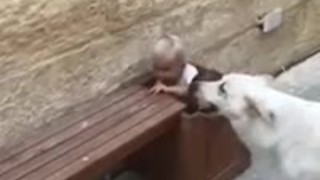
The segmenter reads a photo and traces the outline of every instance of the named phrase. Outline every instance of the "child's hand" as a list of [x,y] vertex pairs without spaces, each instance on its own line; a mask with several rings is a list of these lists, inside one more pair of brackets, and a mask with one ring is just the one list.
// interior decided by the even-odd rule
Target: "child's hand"
[[162,82],[157,82],[150,90],[151,92],[156,94],[161,93],[166,93],[175,95],[180,96],[184,95],[186,93],[187,89],[187,87],[176,85],[172,86],[168,86],[161,83]]
[[160,93],[165,93],[167,90],[167,86],[161,83],[162,82],[157,82],[150,90],[150,92],[157,94]]

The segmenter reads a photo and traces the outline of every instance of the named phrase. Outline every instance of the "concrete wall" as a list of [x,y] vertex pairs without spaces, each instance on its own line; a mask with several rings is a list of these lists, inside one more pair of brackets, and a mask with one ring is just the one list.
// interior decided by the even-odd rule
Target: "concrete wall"
[[[320,48],[320,0],[160,0],[23,0],[9,1],[1,0],[0,6],[0,147],[14,141],[23,135],[32,133],[37,128],[47,124],[64,112],[67,107],[73,106],[85,100],[107,93],[123,82],[146,70],[147,66],[139,66],[146,55],[152,39],[162,32],[174,32],[183,38],[193,60],[224,71],[271,72],[290,62],[295,61],[312,53]],[[276,32],[263,36],[255,26],[255,20],[257,16],[279,6],[285,8],[285,21],[283,27]]]

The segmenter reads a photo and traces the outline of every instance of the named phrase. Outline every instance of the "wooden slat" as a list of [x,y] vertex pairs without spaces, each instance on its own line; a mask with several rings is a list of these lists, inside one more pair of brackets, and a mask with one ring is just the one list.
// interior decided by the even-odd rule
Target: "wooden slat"
[[180,132],[179,137],[179,171],[179,175],[178,179],[189,180],[206,180],[206,152],[205,143],[206,139],[205,128],[206,125],[204,121],[205,121],[203,117],[197,114],[190,116],[184,114],[182,117]]
[[[36,179],[43,180],[50,173],[57,172],[58,169],[63,167],[68,166],[73,162],[80,159],[88,153],[93,151],[93,150],[98,148],[103,145],[112,146],[109,145],[109,141],[118,136],[122,134],[126,134],[126,131],[133,126],[137,125],[146,118],[151,116],[160,110],[172,103],[172,100],[164,99],[160,96],[156,96],[155,99],[147,98],[157,103],[150,104],[146,104],[147,108],[144,110],[137,113],[130,117],[128,116],[122,118],[126,119],[125,123],[122,123],[112,128],[87,142],[81,146],[77,147],[66,153],[62,156],[51,162],[43,166],[38,170],[23,177],[22,179],[27,180],[38,180]],[[108,152],[103,152],[104,155],[108,154]],[[7,179],[12,179],[9,175]],[[135,137],[130,137],[133,138]]]
[[[8,179],[8,177],[13,180],[23,176],[28,173],[38,168],[52,160],[69,151],[87,141],[89,141],[96,136],[101,132],[106,131],[113,126],[127,118],[127,117],[136,113],[144,108],[153,102],[154,98],[147,98],[149,95],[149,93],[145,91],[140,91],[140,92],[115,105],[83,122],[80,123],[67,129],[56,136],[53,137],[36,147],[35,147],[24,153],[22,155],[19,159],[13,162],[5,164],[3,164],[7,166],[2,166],[2,168],[6,168],[10,167],[12,170],[0,176],[0,179]],[[88,124],[86,128],[81,127],[84,123]],[[128,107],[132,107],[124,111],[122,110]],[[141,101],[144,97],[146,101]],[[104,120],[107,118],[109,120]],[[33,160],[32,158],[36,156]]]
[[205,130],[207,139],[206,137],[207,145],[206,143],[207,157],[207,167],[208,179],[217,180],[234,179],[240,172],[246,168],[248,160],[242,145],[232,128],[228,120],[218,115],[215,115],[207,117],[205,122],[206,126]]
[[[102,154],[101,158],[90,166],[88,166],[92,168],[85,168],[76,174],[74,174],[66,179],[70,180],[81,180],[96,179],[105,175],[106,169],[110,169],[114,166],[114,162],[121,162],[130,155],[134,156],[137,151],[142,148],[154,141],[158,138],[163,136],[167,133],[170,133],[173,129],[177,129],[180,121],[180,115],[182,110],[184,106],[180,104],[175,103],[170,106],[166,109],[156,114],[150,119],[146,120],[130,129],[126,135],[121,135],[118,140],[114,139],[112,143],[116,143],[119,145],[110,146],[115,149],[109,151],[110,153],[104,156],[104,158]],[[164,147],[160,147],[159,151],[162,152]],[[123,141],[122,144],[118,142]],[[169,164],[166,165],[170,168]],[[127,140],[123,139],[127,138]]]
[[[31,148],[25,150],[24,152],[12,159],[4,162],[0,164],[0,175],[7,171],[18,166],[19,165],[40,154],[42,154],[66,140],[67,140],[74,136],[91,127],[97,123],[101,122],[104,118],[109,116],[120,111],[130,105],[148,96],[148,93],[145,91],[140,91],[140,92],[130,96],[130,97],[104,110],[99,112],[90,118],[90,121],[81,121],[68,128],[56,135],[48,138],[47,140],[40,143],[36,145]],[[83,126],[86,125],[86,127]]]
[[[14,146],[9,149],[2,149],[0,152],[1,156],[0,157],[0,164],[4,162],[15,158],[27,149],[39,143],[44,141],[55,134],[56,134],[83,119],[85,119],[94,114],[112,105],[137,92],[143,88],[139,86],[133,86],[124,90],[118,91],[107,96],[98,101],[95,105],[95,107],[91,107],[87,104],[93,105],[91,103],[87,103],[83,105],[78,108],[72,110],[68,115],[63,117],[61,120],[64,124],[63,126],[55,126],[47,128],[40,133],[38,133],[42,135],[33,136],[25,140]],[[0,175],[2,169],[0,167]]]
[[[118,137],[113,139],[96,150],[92,151],[85,155],[88,159],[88,161],[82,161],[81,159],[77,159],[76,161],[60,170],[49,176],[46,180],[63,180],[70,179],[70,177],[74,176],[76,172],[81,172],[85,170],[89,166],[92,164],[99,163],[105,164],[114,160],[119,160],[131,152],[133,147],[128,148],[133,141],[137,141],[137,137],[141,137],[140,140],[143,139],[146,141],[149,141],[157,135],[153,133],[164,128],[166,123],[170,122],[171,118],[182,110],[183,106],[178,103],[174,103],[166,106],[166,108],[153,114],[153,117],[144,117],[143,119],[147,118],[147,121],[143,121],[143,123],[136,125],[125,133],[121,133]],[[140,145],[146,143],[140,141]],[[122,153],[119,156],[119,150]],[[160,127],[162,123],[162,128]],[[136,148],[140,147],[138,145]],[[165,119],[162,117],[166,117]]]

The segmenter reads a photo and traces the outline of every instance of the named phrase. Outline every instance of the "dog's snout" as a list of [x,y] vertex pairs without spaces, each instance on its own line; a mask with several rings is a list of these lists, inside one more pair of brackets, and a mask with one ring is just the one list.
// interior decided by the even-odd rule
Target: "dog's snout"
[[201,82],[197,81],[195,81],[189,86],[187,98],[187,105],[186,112],[190,113],[194,113],[198,111],[205,113],[217,112],[218,111],[218,107],[212,103],[207,102],[202,98],[201,97],[201,93],[199,92],[200,90]]
[[199,109],[200,111],[204,113],[208,113],[217,112],[218,111],[218,107],[215,105],[211,103],[207,103],[209,104],[205,107]]
[[199,107],[198,103],[197,92],[199,89],[199,82],[196,81],[191,83],[188,89],[188,92],[186,98],[187,107],[186,108],[186,112],[191,113],[196,113],[194,112],[198,111]]
[[195,95],[199,89],[200,83],[201,82],[195,81],[191,83],[188,90],[188,94],[191,95]]

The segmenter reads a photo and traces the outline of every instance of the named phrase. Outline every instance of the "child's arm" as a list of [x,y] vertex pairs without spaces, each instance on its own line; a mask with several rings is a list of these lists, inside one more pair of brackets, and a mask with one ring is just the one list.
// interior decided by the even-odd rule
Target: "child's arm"
[[169,86],[165,85],[160,82],[156,82],[156,84],[151,88],[151,92],[156,93],[167,93],[179,96],[185,95],[187,91],[187,87],[181,85],[177,85]]
[[185,95],[187,91],[187,87],[185,86],[180,85],[177,85],[173,86],[167,86],[164,88],[164,92],[167,93],[179,96],[181,96]]

